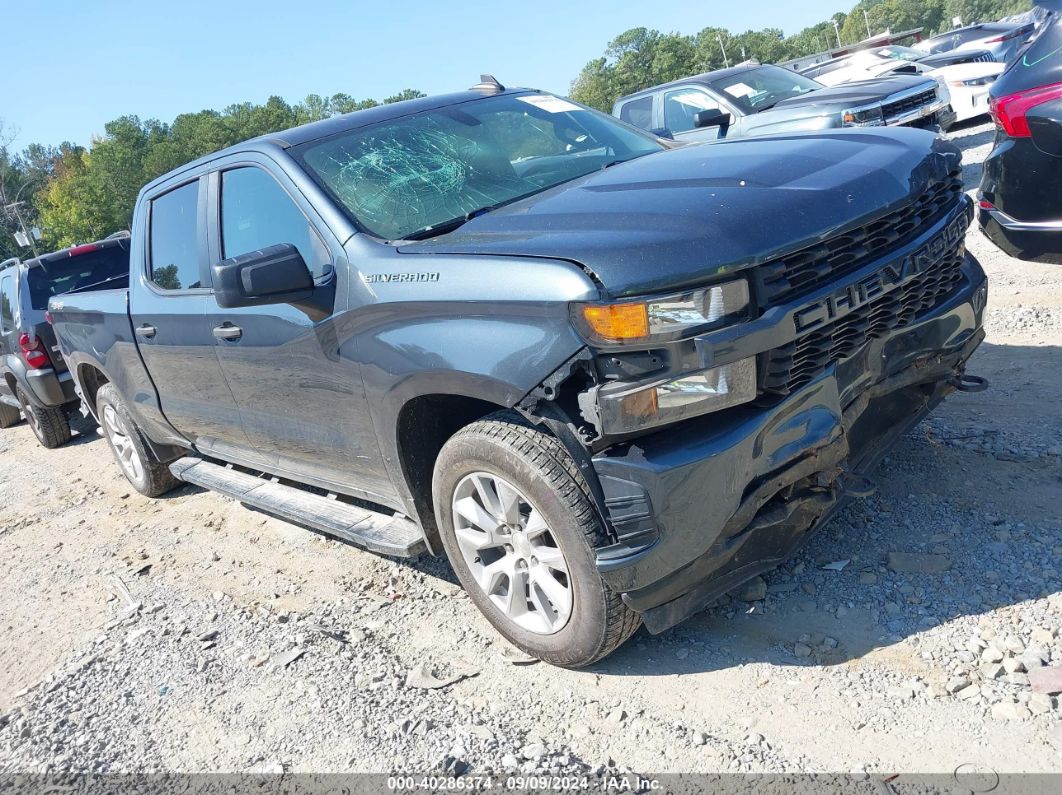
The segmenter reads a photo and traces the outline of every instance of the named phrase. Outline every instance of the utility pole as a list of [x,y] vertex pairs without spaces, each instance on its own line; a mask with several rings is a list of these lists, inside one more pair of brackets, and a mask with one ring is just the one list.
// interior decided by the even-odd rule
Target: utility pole
[[871,29],[869,23],[869,18],[866,9],[863,9],[863,15],[864,15],[868,39],[872,37]]
[[717,37],[722,53],[724,60],[725,67],[729,69],[729,64],[727,56],[721,34],[717,33]]
[[835,29],[835,33],[837,37],[837,43],[839,49],[842,46],[841,41],[839,34],[839,24],[835,18],[833,21],[833,25]]

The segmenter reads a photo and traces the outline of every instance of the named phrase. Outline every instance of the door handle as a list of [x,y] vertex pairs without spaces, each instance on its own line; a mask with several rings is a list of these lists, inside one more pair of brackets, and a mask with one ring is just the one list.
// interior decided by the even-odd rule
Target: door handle
[[226,324],[213,328],[213,335],[218,339],[234,341],[242,338],[242,328],[230,324]]
[[144,324],[135,329],[135,335],[140,338],[150,339],[155,337],[157,332],[157,328],[148,324]]

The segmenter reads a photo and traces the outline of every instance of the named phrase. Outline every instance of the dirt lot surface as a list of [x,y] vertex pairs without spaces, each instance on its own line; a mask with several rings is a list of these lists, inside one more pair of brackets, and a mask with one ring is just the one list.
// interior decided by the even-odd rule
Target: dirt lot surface
[[[969,369],[993,382],[986,394],[957,394],[898,446],[878,471],[879,494],[844,510],[799,556],[743,594],[656,638],[644,632],[589,671],[510,662],[500,641],[438,560],[390,561],[317,536],[191,486],[150,501],[128,487],[104,443],[91,432],[56,452],[40,448],[24,424],[0,433],[0,770],[502,772],[632,770],[647,773],[690,771],[908,771],[948,773],[965,763],[1005,771],[1062,771],[1062,714],[1056,697],[1032,693],[1030,671],[1062,664],[1062,269],[1008,259],[973,229],[968,244],[991,276],[988,337]],[[967,153],[969,188],[975,187],[993,133],[982,124],[953,135]]]

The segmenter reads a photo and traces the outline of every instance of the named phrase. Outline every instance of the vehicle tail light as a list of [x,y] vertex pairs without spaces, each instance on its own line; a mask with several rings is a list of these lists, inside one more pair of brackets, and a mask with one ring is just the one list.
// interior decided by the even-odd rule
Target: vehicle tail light
[[995,209],[995,206],[989,201],[984,199],[978,200],[978,206],[980,209],[991,210]]
[[94,252],[98,250],[98,247],[94,244],[85,244],[83,245],[75,246],[69,249],[68,255],[72,257]]
[[990,108],[993,117],[1009,136],[1017,138],[1031,136],[1026,115],[1031,109],[1047,102],[1062,98],[1062,82],[1027,90],[1001,97],[992,99]]
[[27,333],[20,333],[19,340],[19,345],[24,359],[29,367],[33,369],[39,369],[50,365],[50,360],[42,340],[38,337],[32,337]]
[[53,318],[50,312],[51,311],[46,311],[45,314],[45,320],[49,325],[53,325]]

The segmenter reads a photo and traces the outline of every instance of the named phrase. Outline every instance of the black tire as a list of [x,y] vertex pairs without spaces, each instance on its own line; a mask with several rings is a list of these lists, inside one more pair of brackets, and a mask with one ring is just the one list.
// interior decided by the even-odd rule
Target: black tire
[[[144,496],[157,497],[181,484],[172,474],[167,465],[158,461],[148,446],[141,432],[129,413],[116,388],[110,383],[102,385],[97,393],[96,410],[104,437],[123,473],[132,486]],[[131,454],[137,457],[139,467],[127,465],[122,460],[114,441],[116,430],[129,441]],[[112,410],[117,416],[116,428],[107,420]]]
[[[436,461],[433,479],[433,500],[443,546],[454,569],[473,602],[500,633],[521,650],[546,662],[565,667],[586,666],[608,655],[632,636],[641,621],[603,582],[595,566],[593,549],[610,541],[593,505],[591,494],[573,459],[556,438],[531,426],[511,412],[500,412],[463,428],[445,444]],[[452,506],[454,493],[461,481],[474,472],[483,472],[502,478],[524,494],[545,519],[551,536],[565,557],[573,604],[566,624],[553,634],[540,634],[521,627],[493,603],[472,574],[457,541]]]
[[13,426],[21,420],[21,413],[19,409],[5,404],[0,403],[0,429],[8,428]]
[[71,430],[68,417],[64,408],[39,408],[33,405],[21,386],[16,388],[16,396],[22,408],[22,412],[30,428],[42,446],[49,449],[54,449],[60,447],[71,439]]

